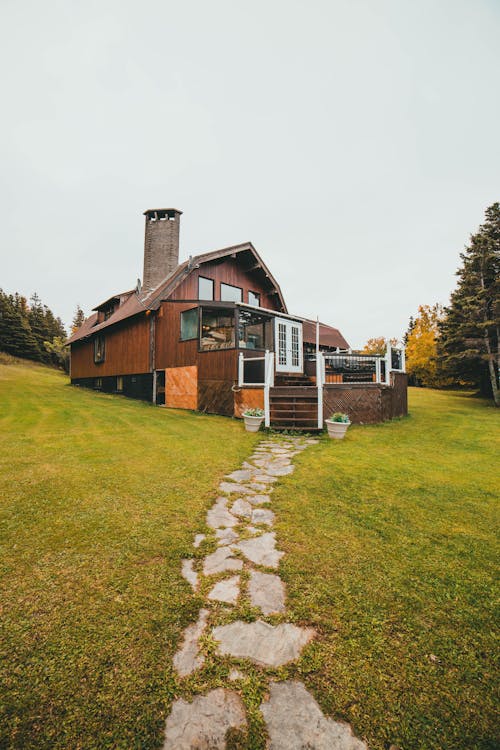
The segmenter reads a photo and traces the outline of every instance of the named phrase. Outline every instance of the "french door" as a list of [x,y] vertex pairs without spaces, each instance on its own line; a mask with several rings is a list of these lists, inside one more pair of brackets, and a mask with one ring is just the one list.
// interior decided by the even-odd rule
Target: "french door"
[[276,372],[303,373],[303,353],[302,330],[302,323],[285,319],[275,318],[275,336],[276,368]]

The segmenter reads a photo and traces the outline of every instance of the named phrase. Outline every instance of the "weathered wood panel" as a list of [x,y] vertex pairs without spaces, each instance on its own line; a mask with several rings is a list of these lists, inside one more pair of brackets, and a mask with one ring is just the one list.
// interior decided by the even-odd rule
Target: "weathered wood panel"
[[360,424],[378,423],[398,417],[407,415],[407,375],[402,373],[391,373],[391,385],[335,384],[325,384],[323,394],[324,415],[327,419],[334,411],[347,412],[352,422]]
[[264,409],[264,388],[242,388],[242,389],[234,393],[234,417],[242,417],[243,412],[247,409],[259,408]]
[[261,295],[261,307],[273,310],[280,310],[279,298],[274,294],[270,293],[269,284],[266,280],[266,276],[262,270],[246,271],[242,267],[241,255],[234,259],[227,257],[222,261],[202,264],[199,269],[194,269],[173,293],[171,298],[179,300],[189,299],[194,300],[198,299],[198,276],[214,279],[214,301],[220,301],[220,284],[225,283],[242,288],[243,296],[242,301],[248,304],[248,292],[252,291]]
[[202,381],[198,380],[198,410],[203,412],[223,415],[228,416],[233,416],[234,410],[234,395],[231,387],[232,383],[227,381],[213,380],[208,380]]
[[181,367],[167,368],[165,372],[165,403],[166,407],[191,409],[196,410],[198,406],[198,391],[197,366]]
[[175,303],[163,302],[156,316],[156,328],[155,332],[156,352],[155,364],[157,369],[163,369],[174,367],[196,365],[198,356],[198,340],[180,341],[180,315],[182,311],[190,309],[194,307],[193,303]]
[[126,320],[121,324],[105,329],[101,332],[105,339],[105,361],[100,363],[94,363],[94,337],[71,345],[71,379],[79,378],[146,373],[150,371],[150,321],[149,316],[141,315]]

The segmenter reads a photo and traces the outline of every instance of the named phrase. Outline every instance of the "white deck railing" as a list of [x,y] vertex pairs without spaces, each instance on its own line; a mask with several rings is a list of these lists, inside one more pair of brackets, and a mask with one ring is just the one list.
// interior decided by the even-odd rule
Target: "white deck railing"
[[[266,350],[265,355],[260,357],[244,357],[243,352],[240,352],[238,360],[238,387],[259,386],[264,388],[264,402],[265,424],[266,428],[270,426],[270,390],[274,385],[274,352],[270,352]],[[264,367],[263,380],[256,382],[245,381],[245,363],[253,363],[258,361],[264,361]]]

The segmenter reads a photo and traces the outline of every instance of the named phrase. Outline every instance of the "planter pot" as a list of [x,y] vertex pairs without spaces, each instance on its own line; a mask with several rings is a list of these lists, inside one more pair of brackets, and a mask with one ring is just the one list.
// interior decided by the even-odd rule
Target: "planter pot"
[[328,434],[331,439],[343,439],[351,422],[336,422],[327,419],[325,422],[327,426]]
[[265,417],[255,416],[244,416],[245,430],[251,432],[255,432],[259,431],[261,425]]

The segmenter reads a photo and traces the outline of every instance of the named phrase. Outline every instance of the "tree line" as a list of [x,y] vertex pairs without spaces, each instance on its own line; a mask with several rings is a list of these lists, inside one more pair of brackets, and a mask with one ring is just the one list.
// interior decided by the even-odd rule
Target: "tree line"
[[[421,305],[415,318],[411,318],[404,339],[406,351],[406,367],[411,384],[432,387],[460,386],[473,388],[486,397],[492,398],[496,406],[500,406],[499,381],[500,357],[500,205],[497,201],[486,210],[484,222],[476,233],[471,236],[469,244],[460,255],[462,263],[457,272],[458,283],[451,296],[449,305],[444,307],[439,304]],[[366,353],[383,353],[385,346],[382,339],[370,339],[364,349]],[[378,351],[383,345],[383,351]]]
[[29,300],[19,293],[9,294],[0,289],[0,350],[14,356],[28,359],[50,365],[65,367],[68,361],[68,353],[64,344],[67,338],[67,333],[60,317],[56,317],[47,305],[43,304],[39,296],[35,292]]

